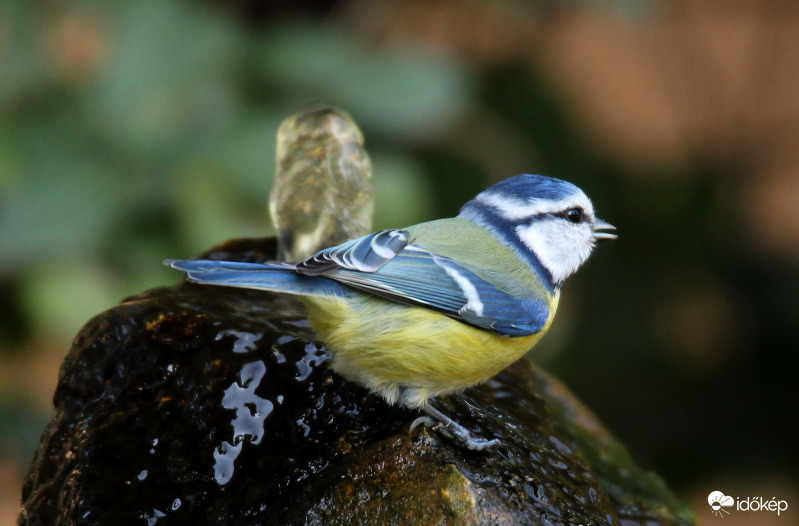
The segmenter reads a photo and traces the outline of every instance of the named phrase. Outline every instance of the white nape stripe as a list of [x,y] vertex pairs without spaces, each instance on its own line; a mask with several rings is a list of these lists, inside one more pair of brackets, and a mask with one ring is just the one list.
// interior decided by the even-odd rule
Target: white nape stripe
[[589,199],[582,193],[573,194],[567,198],[556,201],[544,199],[534,199],[526,200],[494,194],[482,194],[476,197],[476,201],[495,208],[504,219],[514,221],[542,214],[558,212],[580,205],[588,214],[593,214],[593,208]]
[[447,274],[458,284],[467,300],[466,307],[472,311],[478,316],[482,316],[484,310],[484,306],[481,300],[478,292],[476,288],[469,280],[469,279],[461,274],[455,269],[436,261],[439,266],[444,269]]

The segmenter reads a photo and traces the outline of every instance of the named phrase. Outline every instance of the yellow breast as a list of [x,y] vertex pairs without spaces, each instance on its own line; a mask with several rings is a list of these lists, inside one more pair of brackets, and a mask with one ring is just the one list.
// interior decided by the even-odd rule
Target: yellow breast
[[[422,405],[428,397],[455,392],[491,377],[518,359],[531,349],[548,329],[554,316],[558,301],[558,293],[551,299],[549,316],[542,330],[534,335],[519,337],[506,337],[473,327],[437,312],[366,296],[353,299],[311,297],[305,298],[312,325],[318,336],[334,352],[333,367],[339,373],[376,391],[393,403],[402,397],[408,405]],[[414,391],[411,399],[404,391]]]

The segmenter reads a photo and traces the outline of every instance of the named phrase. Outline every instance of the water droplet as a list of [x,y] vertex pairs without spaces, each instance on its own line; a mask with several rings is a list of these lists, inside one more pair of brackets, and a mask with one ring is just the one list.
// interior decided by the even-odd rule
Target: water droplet
[[165,513],[155,508],[150,514],[146,514],[142,515],[142,518],[146,518],[148,526],[153,526],[157,523],[158,519],[166,516]]
[[588,493],[589,498],[592,504],[593,503],[597,503],[598,499],[598,496],[596,490],[592,487],[593,488],[589,488]]
[[225,485],[232,478],[234,471],[234,463],[241,450],[241,444],[234,445],[224,441],[223,444],[216,449],[213,454],[214,460],[214,473],[215,481],[220,485]]
[[303,432],[303,437],[308,437],[310,433],[310,426],[304,421],[304,417],[297,420],[296,423],[302,428]]
[[310,375],[313,370],[313,366],[319,365],[328,359],[329,357],[328,353],[323,349],[312,343],[307,343],[305,346],[305,354],[296,364],[298,371],[296,378],[299,381],[305,381]]
[[287,360],[285,355],[276,349],[273,348],[273,356],[275,357],[276,361],[278,364],[282,364],[286,362]]
[[549,441],[556,446],[559,451],[565,454],[571,454],[572,450],[570,447],[554,436],[549,436]]
[[240,381],[233,383],[225,390],[221,405],[226,408],[235,410],[235,416],[231,423],[233,430],[232,444],[226,441],[219,446],[213,454],[215,462],[214,466],[215,478],[218,484],[223,485],[227,483],[233,475],[235,462],[245,442],[259,444],[264,434],[265,419],[271,414],[274,406],[272,402],[257,395],[255,391],[266,374],[266,365],[263,360],[245,364],[240,371]]
[[234,338],[232,352],[239,354],[247,353],[255,350],[257,347],[256,343],[262,338],[263,334],[261,333],[256,333],[237,331],[233,329],[220,331],[216,336],[216,341],[220,341],[227,336],[233,336]]
[[523,486],[524,491],[532,498],[537,498],[536,494],[535,487],[530,484],[525,483]]
[[259,444],[264,430],[264,422],[273,409],[273,402],[255,395],[255,390],[259,385],[266,372],[266,365],[262,360],[244,365],[240,373],[241,381],[241,387],[236,383],[232,384],[225,392],[222,402],[223,407],[236,410],[236,416],[232,422],[234,430],[234,438],[247,436],[251,437],[251,442]]

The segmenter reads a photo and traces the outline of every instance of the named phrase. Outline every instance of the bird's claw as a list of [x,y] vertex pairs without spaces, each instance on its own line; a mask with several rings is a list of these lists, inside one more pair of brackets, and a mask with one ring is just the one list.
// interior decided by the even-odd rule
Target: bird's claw
[[409,433],[413,433],[414,430],[421,425],[422,426],[430,428],[433,428],[437,423],[433,421],[433,419],[427,416],[420,416],[414,420],[411,424],[409,428]]
[[492,448],[496,446],[500,443],[500,439],[486,439],[474,437],[462,426],[431,406],[427,405],[422,409],[428,416],[421,416],[414,420],[410,427],[409,432],[413,432],[420,425],[437,430],[449,438],[458,441],[471,450],[478,451]]

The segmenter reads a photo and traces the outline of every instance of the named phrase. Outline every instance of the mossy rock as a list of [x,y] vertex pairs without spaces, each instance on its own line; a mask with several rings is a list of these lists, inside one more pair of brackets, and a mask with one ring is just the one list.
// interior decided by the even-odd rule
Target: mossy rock
[[[424,426],[408,431],[418,413],[386,404],[383,400],[337,375],[329,366],[330,353],[315,340],[301,306],[289,297],[257,291],[198,286],[186,282],[140,294],[93,318],[80,332],[63,364],[54,401],[55,415],[44,433],[23,490],[22,525],[155,524],[159,522],[226,525],[271,524],[370,525],[395,524],[542,524],[691,525],[692,513],[674,497],[657,476],[637,468],[625,450],[565,387],[523,359],[491,380],[460,395],[436,400],[436,406],[482,438],[500,438],[500,446],[483,452],[472,451]],[[204,258],[261,262],[275,256],[273,240],[237,240],[218,246]]]

